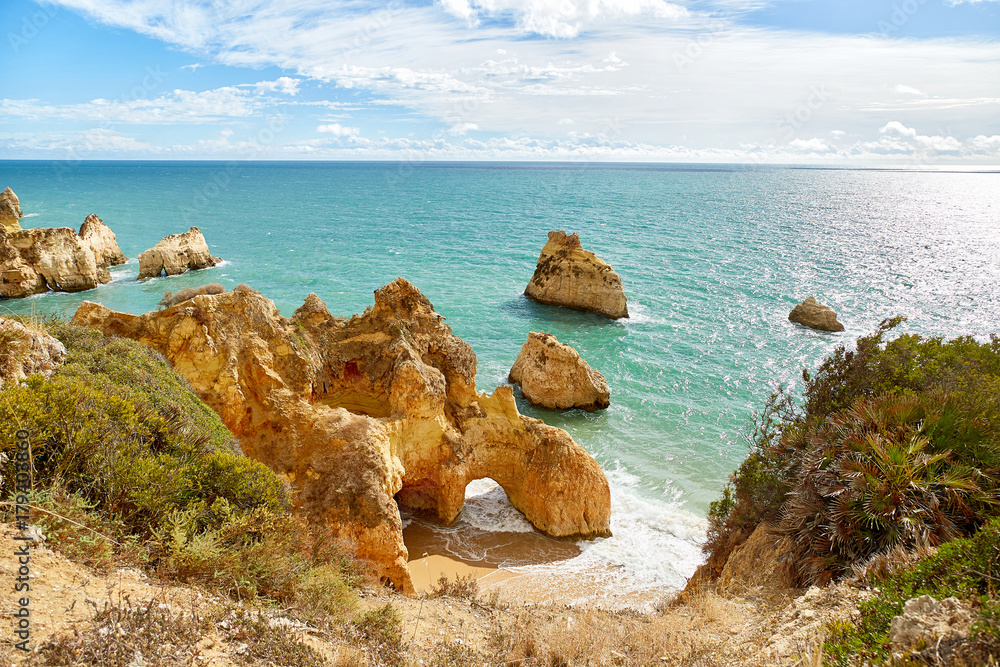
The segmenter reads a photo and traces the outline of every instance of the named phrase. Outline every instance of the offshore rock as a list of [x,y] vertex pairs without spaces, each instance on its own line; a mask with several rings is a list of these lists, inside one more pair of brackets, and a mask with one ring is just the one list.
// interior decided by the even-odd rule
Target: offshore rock
[[10,233],[0,230],[0,296],[8,298],[19,298],[50,290],[72,292],[90,289],[110,279],[106,271],[100,274],[93,250],[72,228],[42,228],[23,230]]
[[603,375],[590,367],[574,348],[558,341],[555,336],[547,333],[530,332],[509,374],[509,381],[520,385],[524,397],[533,404],[552,409],[563,410],[573,408],[581,408],[590,411],[607,408],[610,403],[610,390]]
[[19,204],[19,199],[9,186],[0,195],[0,227],[9,232],[13,232],[21,230],[19,219],[23,216]]
[[817,330],[833,332],[844,331],[844,326],[837,319],[837,314],[827,306],[819,304],[814,297],[810,296],[794,308],[788,316],[789,320]]
[[592,253],[582,248],[577,234],[568,235],[563,231],[551,231],[548,235],[548,241],[541,251],[534,274],[524,292],[526,296],[538,302],[598,313],[612,319],[629,318],[626,299],[621,279],[611,266]]
[[97,215],[92,214],[87,216],[79,231],[79,235],[84,244],[89,247],[94,254],[96,263],[100,277],[100,282],[105,283],[112,279],[107,269],[111,266],[124,265],[128,260],[117,244],[116,236],[112,230],[104,224]]
[[267,464],[292,485],[297,510],[355,544],[357,556],[371,562],[379,573],[405,592],[413,591],[398,506],[433,513],[444,524],[454,521],[462,507],[467,483],[489,476],[503,487],[511,501],[540,530],[558,538],[610,536],[610,495],[606,478],[597,463],[563,431],[517,413],[511,386],[501,386],[491,395],[475,392],[476,355],[466,343],[454,335],[426,298],[402,278],[376,291],[374,306],[348,320],[333,317],[319,298],[312,294],[290,319],[281,317],[273,302],[245,285],[219,295],[201,295],[170,308],[138,316],[114,312],[96,303],[82,303],[72,321],[142,342],[161,352],[240,440],[246,454]]
[[191,227],[187,232],[166,236],[152,248],[142,252],[139,256],[140,271],[138,279],[160,276],[163,272],[168,276],[181,274],[189,270],[196,270],[213,267],[222,260],[210,254],[205,238],[198,227]]
[[64,344],[46,332],[13,320],[0,318],[0,387],[9,382],[18,382],[32,374],[39,373],[47,377],[65,360],[66,350]]

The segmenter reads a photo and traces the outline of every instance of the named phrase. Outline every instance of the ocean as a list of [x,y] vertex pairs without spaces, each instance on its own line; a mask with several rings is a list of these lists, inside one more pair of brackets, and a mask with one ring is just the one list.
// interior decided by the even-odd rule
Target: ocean
[[[454,527],[423,526],[440,537],[440,549],[462,558],[530,571],[591,577],[593,600],[680,589],[700,561],[707,509],[748,450],[742,435],[774,387],[801,388],[801,372],[895,314],[909,318],[898,330],[948,338],[967,334],[983,340],[1000,329],[1000,173],[832,169],[722,165],[559,163],[386,163],[40,162],[0,161],[0,188],[12,186],[26,215],[22,227],[78,226],[93,212],[115,231],[121,248],[131,259],[166,235],[198,226],[223,264],[212,269],[137,283],[138,261],[112,269],[113,282],[86,293],[44,295],[0,302],[2,312],[71,315],[84,299],[136,314],[155,309],[164,292],[218,281],[229,288],[244,282],[273,300],[289,316],[312,291],[337,315],[351,315],[372,304],[374,290],[401,275],[415,284],[478,355],[477,388],[489,392],[503,382],[530,330],[553,333],[605,375],[612,390],[611,408],[596,413],[547,411],[519,402],[521,412],[567,430],[605,468],[612,488],[614,538],[579,544],[579,554],[548,565],[531,565],[484,546],[483,534],[529,535],[531,529],[489,481],[470,484],[468,508]],[[622,277],[632,317],[620,321],[529,301],[522,295],[549,230],[577,231],[584,246],[612,265]],[[786,320],[793,305],[811,295],[836,310],[847,331],[834,334],[806,330]]]

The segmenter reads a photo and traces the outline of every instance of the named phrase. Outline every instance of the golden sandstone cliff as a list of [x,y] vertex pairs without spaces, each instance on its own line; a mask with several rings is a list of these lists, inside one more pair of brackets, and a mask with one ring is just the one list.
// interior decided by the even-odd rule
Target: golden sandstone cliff
[[509,381],[520,385],[524,397],[533,404],[552,409],[563,410],[573,408],[580,408],[592,411],[607,408],[610,404],[610,390],[604,376],[598,371],[590,367],[574,348],[558,341],[554,335],[546,333],[530,332],[509,374]]
[[598,313],[612,319],[629,318],[626,300],[621,279],[611,266],[589,251],[582,248],[577,234],[568,235],[563,231],[551,231],[539,257],[534,274],[524,292],[526,296],[538,302]]
[[152,248],[142,252],[139,256],[140,271],[138,279],[160,276],[164,273],[168,276],[181,274],[189,270],[196,270],[213,267],[222,260],[211,255],[204,236],[198,227],[191,227],[187,232],[166,236]]
[[201,295],[167,309],[138,316],[114,312],[96,303],[84,302],[73,321],[111,334],[138,340],[163,353],[240,440],[246,454],[264,462],[291,483],[295,508],[356,544],[357,554],[403,591],[412,591],[397,505],[434,513],[444,524],[455,520],[462,507],[467,483],[488,476],[503,486],[512,503],[540,530],[558,538],[609,536],[610,496],[606,478],[597,463],[563,431],[518,414],[510,386],[499,386],[491,396],[475,390],[476,355],[466,343],[454,335],[426,298],[410,282],[400,279],[376,291],[374,307],[347,320],[334,317],[313,293],[291,318],[282,318],[272,301],[244,285],[221,295]]
[[102,283],[109,282],[111,278],[107,268],[128,261],[117,245],[114,233],[94,214],[86,218],[79,234],[70,228],[38,228],[10,232],[0,228],[0,297],[13,298],[22,297],[50,290],[72,292],[91,289]]
[[0,227],[6,231],[11,232],[19,231],[21,228],[18,220],[23,216],[19,204],[19,199],[9,186],[0,195]]

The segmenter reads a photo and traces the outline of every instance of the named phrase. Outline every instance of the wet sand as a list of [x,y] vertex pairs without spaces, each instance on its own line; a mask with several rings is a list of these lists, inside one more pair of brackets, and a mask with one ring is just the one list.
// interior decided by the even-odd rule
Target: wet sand
[[472,577],[478,581],[481,591],[500,582],[521,576],[507,568],[558,562],[572,558],[581,553],[581,549],[572,542],[556,540],[537,532],[492,532],[461,525],[451,528],[438,527],[415,519],[403,532],[404,540],[410,555],[409,564],[414,585],[418,592],[429,592],[443,575],[453,581],[456,577]]
[[[442,575],[453,581],[458,577],[476,579],[480,596],[515,605],[578,605],[614,609],[630,609],[649,612],[677,592],[652,584],[648,589],[625,592],[615,583],[622,572],[612,567],[568,571],[544,568],[575,557],[582,551],[574,542],[556,540],[538,532],[491,532],[460,524],[453,527],[442,527],[420,520],[415,520],[402,531],[410,556],[409,565],[414,586],[418,592],[432,592]],[[527,572],[517,569],[527,565],[541,565]]]

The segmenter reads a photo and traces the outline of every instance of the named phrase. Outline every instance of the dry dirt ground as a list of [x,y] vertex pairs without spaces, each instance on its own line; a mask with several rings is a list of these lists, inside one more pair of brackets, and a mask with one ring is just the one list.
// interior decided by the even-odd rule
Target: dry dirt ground
[[[853,615],[862,592],[845,587],[778,593],[749,590],[743,597],[723,597],[710,592],[695,594],[680,602],[665,603],[659,612],[647,615],[577,608],[501,602],[484,595],[474,599],[450,596],[407,598],[382,590],[362,591],[361,606],[373,610],[390,602],[402,617],[402,653],[395,658],[367,645],[310,626],[273,609],[256,616],[277,632],[315,649],[330,665],[514,665],[810,665],[824,623]],[[178,659],[167,664],[230,666],[298,663],[253,658],[231,628],[239,606],[191,587],[162,584],[133,569],[121,569],[103,575],[73,562],[40,543],[30,550],[31,647],[36,650],[54,637],[103,632],[95,618],[110,607],[151,609],[162,614],[203,619],[169,646]],[[0,523],[0,579],[6,580],[0,629],[0,664],[38,663],[38,659],[13,648],[18,594],[12,589],[17,572],[15,532],[10,525]],[[121,664],[143,667],[156,661],[141,655]],[[65,664],[101,664],[96,659],[77,663],[67,658]],[[168,650],[164,644],[146,651]]]

